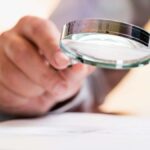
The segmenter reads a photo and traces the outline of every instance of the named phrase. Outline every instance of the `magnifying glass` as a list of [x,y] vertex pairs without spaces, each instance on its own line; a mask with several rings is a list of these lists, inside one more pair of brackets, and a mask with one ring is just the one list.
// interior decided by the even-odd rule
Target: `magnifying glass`
[[142,66],[146,64],[150,63],[150,33],[139,27],[130,24],[119,22],[109,20],[87,19],[85,20],[78,20],[70,22],[64,25],[62,32],[60,43],[63,52],[71,58],[72,62],[80,62],[92,65],[103,68],[120,69],[129,69],[135,67]]

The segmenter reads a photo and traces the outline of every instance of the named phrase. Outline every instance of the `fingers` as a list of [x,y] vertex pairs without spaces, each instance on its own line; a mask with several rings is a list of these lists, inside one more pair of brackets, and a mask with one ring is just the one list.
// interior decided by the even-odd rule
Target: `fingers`
[[70,68],[68,68],[62,71],[61,74],[66,80],[70,80],[67,82],[72,82],[74,83],[80,81],[82,81],[90,74],[95,70],[95,68],[91,66],[79,63],[75,65],[74,65]]
[[[69,60],[60,50],[58,44],[59,38],[58,40],[59,35],[58,31],[52,23],[35,17],[26,17],[21,20],[13,29],[1,35],[0,40],[0,92],[3,92],[4,95],[0,96],[0,102],[3,106],[7,107],[11,107],[11,112],[26,114],[24,113],[32,114],[43,113],[47,111],[53,105],[57,102],[61,100],[65,100],[69,98],[75,94],[79,89],[82,83],[85,78],[91,71],[86,65],[80,64],[75,65],[71,68],[65,68],[68,66]],[[4,102],[11,100],[11,95],[16,106],[11,105],[11,101],[8,105]],[[43,58],[51,64],[49,66],[44,63]],[[44,56],[44,57],[39,54],[39,51]],[[23,103],[14,101],[18,101],[22,101]],[[7,109],[8,113],[10,111]]]
[[[64,89],[65,83],[57,72],[56,70],[49,66],[45,65],[44,61],[43,60],[37,52],[36,48],[32,46],[29,42],[14,34],[6,33],[8,34],[3,35],[2,39],[5,46],[4,49],[4,51],[6,55],[13,63],[16,66],[32,81],[37,84],[41,87],[50,92],[56,93],[57,91],[62,90]],[[23,79],[18,77],[16,72],[16,76],[20,81],[25,79]],[[12,69],[8,71],[11,73],[12,72],[13,74],[14,70]],[[19,84],[18,82],[16,83],[15,82],[12,84]],[[12,68],[11,64],[8,65]],[[10,75],[8,78],[12,78]],[[20,82],[20,84],[21,86],[22,82]]]
[[17,107],[25,104],[27,100],[26,98],[15,93],[8,89],[0,82],[0,93],[1,91],[0,98],[0,111],[2,111],[2,110],[7,108],[8,109],[12,108],[10,107],[14,108],[12,107],[16,108]]
[[20,70],[10,62],[6,56],[4,56],[2,57],[3,54],[1,54],[0,59],[1,59],[0,68],[0,80],[7,88],[20,95],[27,97],[32,97],[40,95],[45,91],[44,88],[43,88],[38,85],[34,83],[25,76],[21,70]]
[[8,89],[2,84],[0,82],[0,92],[1,90],[0,99],[0,111],[1,113],[5,113],[11,115],[22,116],[27,117],[32,117],[41,115],[45,114],[49,111],[50,107],[52,107],[55,103],[52,99],[50,100],[48,99],[47,94],[45,94],[42,96],[36,98],[30,99],[28,99],[13,92]]
[[88,75],[92,73],[95,69],[96,68],[87,65],[81,64],[78,64],[74,65],[70,68],[68,68],[59,72],[62,77],[66,83],[66,92],[58,94],[57,93],[56,100],[57,98],[59,102],[60,101],[67,99],[71,97],[77,93],[80,89],[83,83],[83,82]]
[[57,69],[63,69],[67,67],[70,62],[69,58],[62,53],[59,47],[59,43],[60,35],[57,29],[53,23],[47,20],[42,19],[35,17],[27,16],[29,17],[24,17],[18,24],[15,28],[19,34],[20,34],[31,40],[38,48],[42,50],[44,55],[50,63],[51,65]]

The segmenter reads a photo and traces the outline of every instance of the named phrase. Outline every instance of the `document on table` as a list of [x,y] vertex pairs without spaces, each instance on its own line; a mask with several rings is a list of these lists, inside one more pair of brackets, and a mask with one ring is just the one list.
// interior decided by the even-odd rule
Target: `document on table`
[[98,114],[80,113],[65,113],[63,114],[50,114],[46,116],[39,118],[32,119],[14,120],[6,121],[0,123],[0,150],[51,150],[49,149],[56,150],[101,150],[99,149],[106,150],[144,150],[150,150],[150,118],[142,118],[121,116],[105,115]]

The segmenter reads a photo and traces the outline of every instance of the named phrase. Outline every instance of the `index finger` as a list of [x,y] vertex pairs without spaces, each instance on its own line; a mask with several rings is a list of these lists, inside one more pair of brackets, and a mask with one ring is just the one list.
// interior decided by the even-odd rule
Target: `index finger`
[[37,17],[27,16],[23,18],[22,18],[16,26],[15,28],[19,34],[20,34],[28,39],[35,44],[38,48],[38,49],[42,50],[42,52],[45,57],[54,68],[59,69],[63,69],[67,67],[70,62],[70,60],[66,55],[62,53],[59,47],[59,40],[60,36],[59,32],[56,27],[51,21],[42,19]]

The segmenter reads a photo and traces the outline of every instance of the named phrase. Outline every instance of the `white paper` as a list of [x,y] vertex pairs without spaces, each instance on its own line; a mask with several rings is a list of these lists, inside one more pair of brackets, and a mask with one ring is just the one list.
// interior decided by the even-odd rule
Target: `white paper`
[[66,114],[53,115],[49,115],[41,118],[21,120],[8,121],[0,123],[0,150],[52,150],[84,150],[82,149],[89,150],[124,150],[150,150],[150,118],[143,118],[129,117],[117,116],[94,114],[82,113],[64,113]]

